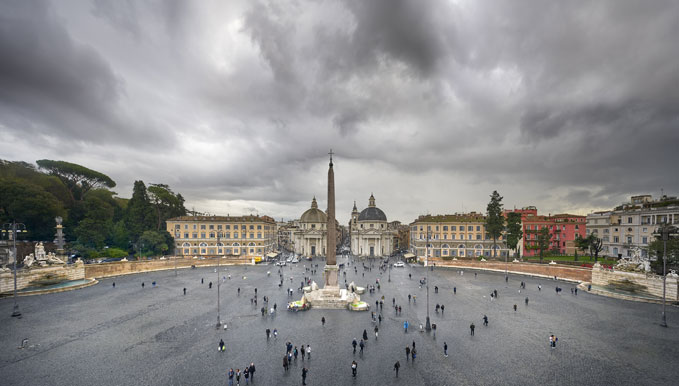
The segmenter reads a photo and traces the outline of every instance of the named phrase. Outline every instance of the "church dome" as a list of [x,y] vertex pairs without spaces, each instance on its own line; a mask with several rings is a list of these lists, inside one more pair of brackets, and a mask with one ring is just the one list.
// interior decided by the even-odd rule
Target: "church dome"
[[369,207],[365,209],[359,214],[358,221],[387,221],[387,218],[384,212],[375,205],[375,197],[371,194],[369,201]]
[[318,209],[317,202],[314,196],[312,201],[311,208],[305,211],[300,218],[300,222],[309,223],[327,223],[327,214],[324,212]]

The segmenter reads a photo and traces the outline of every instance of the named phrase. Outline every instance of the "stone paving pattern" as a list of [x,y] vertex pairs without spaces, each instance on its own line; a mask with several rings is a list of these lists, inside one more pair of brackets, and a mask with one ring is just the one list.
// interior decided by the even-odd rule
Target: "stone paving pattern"
[[[679,313],[677,308],[668,307],[668,328],[659,327],[660,306],[602,297],[580,291],[576,297],[570,294],[571,283],[511,275],[507,286],[502,273],[463,271],[440,268],[430,271],[430,316],[438,326],[436,337],[416,330],[426,317],[426,289],[418,287],[418,278],[427,275],[422,267],[393,268],[390,281],[375,268],[363,277],[360,265],[356,276],[351,265],[347,271],[348,280],[364,286],[381,278],[382,291],[361,296],[373,305],[382,294],[386,298],[378,341],[374,337],[370,313],[356,313],[340,310],[313,310],[296,313],[286,312],[286,287],[299,287],[303,263],[282,268],[287,281],[281,290],[278,286],[277,266],[230,266],[219,274],[232,276],[221,288],[221,317],[228,325],[228,330],[216,330],[216,286],[208,290],[208,281],[217,282],[214,268],[181,269],[177,278],[172,270],[102,279],[98,285],[74,291],[19,298],[23,319],[11,318],[12,298],[0,299],[0,382],[4,385],[227,385],[227,368],[241,368],[253,361],[256,365],[255,385],[299,385],[302,366],[310,368],[306,384],[316,385],[603,385],[676,384],[679,373],[675,363],[679,355]],[[311,361],[295,361],[287,374],[283,371],[282,360],[287,340],[298,346],[312,344]],[[259,312],[264,294],[279,306],[277,316],[262,317]],[[366,328],[370,339],[363,355],[352,354],[351,339],[359,339]],[[419,354],[414,363],[405,360],[405,346],[415,340]],[[548,335],[553,333],[560,338],[556,350],[548,347]],[[279,329],[278,339],[265,339],[265,328]],[[391,307],[392,297],[403,307],[402,315],[396,315]],[[358,377],[352,380],[350,366],[354,358],[358,363]],[[434,312],[435,303],[446,304],[445,316]],[[217,344],[222,337],[227,345],[226,353],[218,353]],[[395,378],[392,367],[397,359],[401,364],[399,378]],[[249,303],[256,286],[258,290],[259,306]],[[29,340],[27,349],[17,349],[23,337]],[[492,302],[488,296],[496,288],[500,298]],[[449,344],[449,357],[443,357],[443,341]],[[477,325],[475,337],[469,335],[469,323]],[[408,293],[417,295],[417,304],[408,303]],[[482,327],[482,315],[489,316],[489,327]],[[405,335],[402,321],[409,320],[411,327]],[[518,294],[520,280],[527,282],[527,288]],[[322,260],[315,281],[321,282]],[[565,290],[559,295],[554,292],[557,284]],[[328,320],[324,328],[321,324],[322,315]],[[438,285],[440,293],[434,294],[434,285]]]

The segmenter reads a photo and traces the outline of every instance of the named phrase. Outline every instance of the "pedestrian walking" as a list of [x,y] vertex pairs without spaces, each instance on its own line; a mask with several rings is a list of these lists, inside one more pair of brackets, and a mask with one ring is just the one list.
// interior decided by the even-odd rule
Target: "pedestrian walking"
[[488,326],[488,318],[485,314],[483,317],[483,324],[484,326]]
[[398,374],[400,366],[400,362],[399,361],[396,361],[395,365],[394,363],[394,370],[396,373],[396,377],[398,377]]
[[408,329],[409,324],[408,321],[404,321],[404,326],[403,324],[405,332],[406,334]]
[[223,352],[225,351],[225,345],[223,339],[220,339],[219,345],[218,347],[218,351]]
[[297,346],[295,346],[293,351],[294,359],[297,360],[298,355],[298,351]]
[[254,382],[254,376],[256,368],[255,367],[254,362],[251,362],[249,369],[250,375],[252,382]]
[[233,369],[231,367],[227,373],[228,377],[228,384],[229,386],[233,386],[233,381],[235,373]]
[[145,283],[143,282],[142,281],[141,287],[144,288],[145,287]]
[[237,369],[236,372],[236,384],[239,385],[240,385],[240,381],[241,375],[240,369]]
[[549,339],[551,348],[554,349],[556,348],[556,344],[558,340],[558,339],[555,335],[551,334]]
[[209,282],[209,289],[213,288],[212,287],[212,282]]
[[306,351],[307,353],[307,360],[310,360],[311,350],[310,345],[307,345]]
[[183,294],[186,295],[186,288],[183,288]]
[[542,289],[541,285],[538,285],[538,290],[541,291],[541,287]]
[[413,347],[412,351],[411,349],[411,354],[413,362],[414,362],[415,358],[416,358],[416,354],[417,352],[415,348]]
[[363,334],[363,340],[367,341],[368,339],[368,337],[366,329],[364,329]]
[[526,297],[525,300],[525,305],[527,306],[529,301],[528,297]]
[[243,371],[243,373],[245,380],[246,385],[250,384],[249,383],[249,368],[250,367],[246,366]]
[[443,315],[445,307],[442,303],[441,305],[441,312]]
[[357,341],[355,337],[352,342],[353,349],[353,353],[357,352],[356,351]]
[[204,278],[201,278],[201,284],[204,284]]
[[376,341],[378,337],[378,330],[379,330],[377,326],[375,326],[374,330]]
[[365,344],[363,339],[362,338],[359,344],[360,350],[360,354],[362,355],[364,350]]
[[308,371],[308,370],[305,366],[302,370],[302,385],[306,385],[306,379]]
[[444,356],[447,357],[448,357],[448,352],[447,354],[448,348],[447,344],[448,343],[444,342],[444,347],[443,345],[444,352]]
[[408,294],[409,304],[411,300],[411,294]]
[[288,371],[289,362],[288,361],[288,357],[289,356],[285,355],[283,361],[283,365],[285,373],[286,372]]
[[577,297],[578,288],[576,287],[575,287],[574,292],[574,293]]
[[112,285],[113,288],[115,288],[115,282],[113,282]]
[[516,312],[517,310],[517,306],[515,303],[513,306],[514,311]]
[[475,326],[473,322],[472,322],[470,326],[470,330],[471,336],[475,336],[474,335]]
[[302,361],[304,361],[305,357],[306,350],[305,349],[305,345],[303,345],[302,344],[301,349],[302,357],[301,355]]
[[454,296],[456,293],[456,287],[454,287]]
[[438,286],[435,286],[434,288],[435,290],[436,295],[438,292]]
[[378,322],[381,326],[382,317],[380,313],[378,316]]
[[325,324],[326,320],[324,316],[323,316],[321,320],[323,327]]
[[274,329],[273,331],[274,339],[277,339],[278,332],[277,329]]

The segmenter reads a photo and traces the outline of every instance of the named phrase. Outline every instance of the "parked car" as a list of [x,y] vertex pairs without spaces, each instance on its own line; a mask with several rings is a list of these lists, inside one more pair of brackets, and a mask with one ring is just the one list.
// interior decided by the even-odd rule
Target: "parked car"
[[290,261],[293,263],[298,263],[299,261],[300,260],[296,257],[295,257]]
[[405,267],[405,264],[401,261],[397,262],[392,265],[395,267]]

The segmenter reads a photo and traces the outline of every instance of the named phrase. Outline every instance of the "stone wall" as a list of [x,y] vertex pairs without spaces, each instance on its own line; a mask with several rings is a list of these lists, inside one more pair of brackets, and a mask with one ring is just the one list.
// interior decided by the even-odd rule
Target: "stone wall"
[[[48,275],[63,276],[71,280],[76,280],[85,278],[85,269],[83,264],[73,264],[66,266],[58,266],[41,268],[25,269],[19,269],[17,272],[17,289],[19,290],[30,286],[30,283],[35,280],[43,279]],[[0,293],[4,293],[13,292],[14,286],[13,272],[4,272],[0,274]]]
[[500,271],[504,272],[506,268],[510,273],[552,277],[556,276],[561,279],[590,282],[592,278],[592,270],[588,268],[566,266],[562,265],[539,264],[535,263],[514,263],[510,262],[506,263],[498,261],[488,261],[484,262],[473,260],[452,260],[430,259],[429,264],[435,263],[438,266],[456,267]]
[[[651,274],[638,273],[632,272],[616,271],[599,267],[592,268],[592,284],[600,286],[607,286],[612,281],[628,281],[646,287],[646,291],[650,294],[662,298],[663,284],[662,276]],[[670,301],[679,301],[679,287],[677,277],[668,276],[666,280],[666,298]]]
[[[161,260],[116,262],[93,264],[85,264],[85,278],[97,278],[117,276],[144,272],[174,269],[175,265],[174,259]],[[216,266],[217,259],[184,259],[180,257],[176,262],[177,268],[188,268],[193,265],[198,266]],[[230,258],[222,258],[219,265],[240,265],[253,264],[252,259]]]

